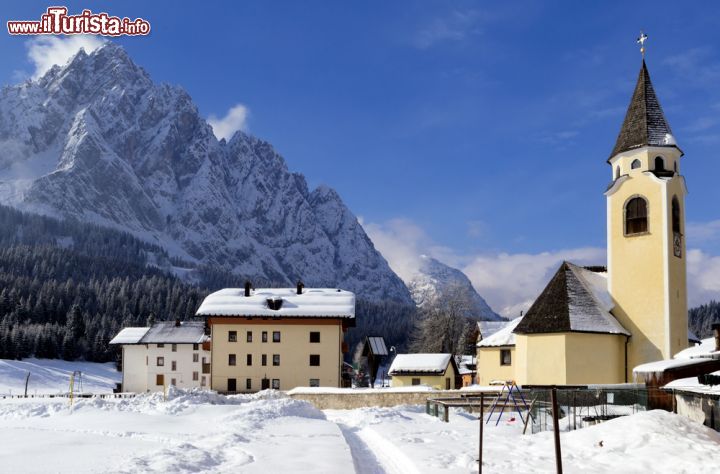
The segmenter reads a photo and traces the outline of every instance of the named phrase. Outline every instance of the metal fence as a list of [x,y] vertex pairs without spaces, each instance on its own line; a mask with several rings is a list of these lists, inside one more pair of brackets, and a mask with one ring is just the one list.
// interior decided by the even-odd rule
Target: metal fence
[[[552,388],[535,386],[530,388],[524,387],[513,398],[507,397],[507,393],[498,396],[497,392],[485,392],[481,403],[479,394],[469,394],[458,397],[448,397],[429,399],[426,405],[426,413],[439,417],[444,421],[449,421],[450,408],[459,408],[471,413],[478,413],[480,404],[484,405],[484,422],[492,425],[515,418],[525,424],[525,430],[534,433],[553,430]],[[558,387],[556,391],[558,406],[558,426],[561,431],[573,430],[592,425],[615,418],[649,410],[655,389],[648,389],[642,385],[627,384],[623,385],[588,387]]]
[[[648,410],[649,394],[647,388],[627,387],[600,387],[596,388],[557,388],[557,394],[559,410],[558,417],[559,430],[564,431],[573,430],[603,422],[612,419]],[[551,396],[551,389],[524,389],[523,393],[528,405],[528,411],[530,415],[529,423],[532,433],[553,430],[553,422]]]

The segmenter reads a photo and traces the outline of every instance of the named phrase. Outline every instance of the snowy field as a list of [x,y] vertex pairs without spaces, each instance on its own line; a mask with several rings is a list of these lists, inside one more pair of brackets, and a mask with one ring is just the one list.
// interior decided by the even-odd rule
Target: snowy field
[[122,375],[117,372],[113,363],[72,362],[52,359],[37,359],[29,358],[21,361],[0,359],[0,396],[9,394],[20,395],[24,393],[26,376],[30,371],[30,377],[28,383],[28,395],[39,394],[54,394],[68,392],[71,374],[75,371],[80,371],[82,375],[82,386],[84,391],[90,393],[111,393],[116,383],[121,381]]
[[[0,455],[2,472],[133,472],[241,472],[269,474],[279,472],[346,473],[461,473],[477,471],[478,420],[457,410],[451,414],[449,424],[424,414],[420,406],[319,411],[309,404],[269,390],[255,395],[220,396],[209,392],[171,390],[166,401],[161,394],[149,394],[130,399],[80,399],[71,407],[66,399],[0,399]],[[677,415],[655,410],[617,419],[596,426],[561,434],[565,472],[601,473],[612,472],[715,473],[720,462],[720,434]],[[501,423],[498,427],[487,425],[484,446],[485,472],[512,473],[555,471],[551,433],[522,436],[520,423]]]

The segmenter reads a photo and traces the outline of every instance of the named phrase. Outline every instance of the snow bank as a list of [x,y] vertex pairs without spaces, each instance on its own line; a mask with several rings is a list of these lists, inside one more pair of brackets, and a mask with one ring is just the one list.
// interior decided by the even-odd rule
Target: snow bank
[[130,399],[80,399],[71,407],[68,400],[48,399],[14,399],[0,400],[0,456],[3,461],[3,472],[46,472],[51,465],[53,472],[173,472],[306,472],[352,472],[352,458],[339,428],[309,403],[292,399],[276,391],[266,391],[251,395],[224,396],[208,391],[171,389],[165,399],[161,393],[146,394]]
[[[600,473],[680,473],[715,473],[720,459],[720,434],[680,416],[662,411],[650,411],[619,418],[591,427],[561,434],[563,465],[566,472]],[[359,464],[376,468],[373,472],[463,473],[477,472],[478,422],[475,416],[455,410],[448,424],[426,414],[419,407],[394,407],[351,410],[327,410],[326,415],[341,427]],[[555,465],[552,432],[546,432],[535,435],[521,435],[522,423],[506,419],[497,427],[492,423],[485,426],[483,459],[485,472],[534,473],[555,473]]]

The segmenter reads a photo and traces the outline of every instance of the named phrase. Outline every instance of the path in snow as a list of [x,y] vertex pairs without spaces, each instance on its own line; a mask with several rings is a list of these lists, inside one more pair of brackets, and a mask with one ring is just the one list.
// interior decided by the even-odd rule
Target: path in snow
[[337,424],[350,448],[352,456],[356,474],[414,474],[418,472],[413,463],[404,453],[370,429],[351,427],[339,421]]

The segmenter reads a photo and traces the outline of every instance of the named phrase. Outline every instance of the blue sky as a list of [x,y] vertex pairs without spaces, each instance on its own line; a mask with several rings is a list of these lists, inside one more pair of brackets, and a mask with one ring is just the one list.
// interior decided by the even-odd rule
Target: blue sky
[[[416,253],[430,253],[464,270],[495,307],[514,309],[532,298],[561,258],[604,263],[605,202],[602,194],[612,175],[606,160],[617,136],[641,63],[635,39],[642,27],[649,35],[647,61],[655,89],[685,156],[681,166],[691,192],[687,200],[688,240],[696,253],[690,269],[693,303],[720,294],[720,257],[720,213],[718,189],[720,128],[720,2],[628,2],[340,2],[238,2],[174,2],[67,2],[71,14],[84,8],[151,21],[151,36],[116,40],[158,81],[181,85],[189,92],[204,116],[224,117],[231,108],[242,104],[243,126],[251,133],[271,142],[287,161],[290,169],[304,173],[311,186],[325,183],[338,190],[397,271]],[[0,34],[0,83],[9,85],[33,74],[34,66],[28,59],[27,39]],[[37,19],[49,4],[26,1],[3,5],[3,20]],[[498,274],[517,281],[497,285]]]

